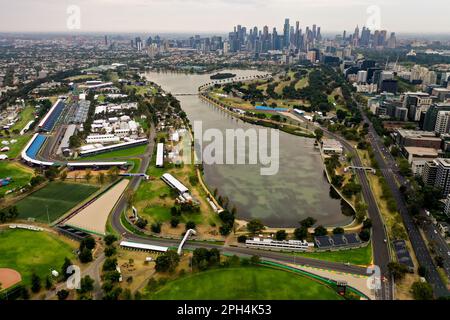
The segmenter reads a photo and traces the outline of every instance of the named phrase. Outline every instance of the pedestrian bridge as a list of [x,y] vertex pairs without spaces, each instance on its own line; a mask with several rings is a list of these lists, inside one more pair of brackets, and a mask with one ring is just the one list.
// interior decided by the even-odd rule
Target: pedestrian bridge
[[351,166],[344,168],[344,172],[346,172],[350,169],[357,170],[361,170],[370,171],[375,174],[376,173],[376,169],[372,168],[373,167],[356,166]]

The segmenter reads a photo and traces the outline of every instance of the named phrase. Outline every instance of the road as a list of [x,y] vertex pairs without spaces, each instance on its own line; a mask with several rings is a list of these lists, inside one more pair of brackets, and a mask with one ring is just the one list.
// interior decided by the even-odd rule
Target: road
[[[185,249],[192,250],[198,248],[215,248],[219,249],[226,254],[234,254],[238,256],[247,257],[257,255],[266,260],[288,263],[292,263],[312,267],[359,275],[367,275],[367,269],[363,267],[341,263],[326,261],[285,254],[277,252],[234,246],[224,246],[208,242],[192,241],[188,241],[185,246]],[[170,247],[178,246],[181,240],[177,240],[158,238],[154,238],[137,235],[127,230],[121,223],[121,215],[127,206],[125,198],[121,198],[111,214],[111,222],[113,229],[117,231],[124,240],[156,245]],[[146,172],[150,161],[154,145],[154,130],[152,126],[152,131],[149,145],[143,157],[139,172]],[[134,191],[139,187],[142,177],[133,177],[130,182],[128,187]]]
[[400,191],[396,181],[396,177],[401,184],[406,185],[406,180],[399,175],[398,169],[395,160],[385,147],[382,140],[376,132],[372,124],[363,111],[361,106],[359,106],[365,123],[369,124],[369,141],[372,146],[376,160],[385,179],[390,188],[397,203],[398,210],[401,215],[411,243],[419,264],[427,269],[426,279],[433,287],[436,296],[446,296],[450,293],[441,279],[431,256],[417,226],[414,222],[407,209],[406,203],[404,198]]
[[[390,256],[385,226],[380,212],[366,176],[366,170],[359,169],[355,171],[362,188],[362,193],[365,201],[368,206],[368,215],[372,222],[372,240],[374,264],[380,268],[381,274],[385,279],[390,279],[389,272],[387,265],[391,261]],[[363,167],[361,159],[353,146],[345,139],[339,135],[329,131],[327,129],[314,124],[317,127],[322,129],[325,134],[339,141],[347,151],[353,155],[352,164],[357,167]],[[381,300],[389,300],[393,299],[392,285],[392,281],[384,283],[383,281],[381,292],[379,293]],[[310,121],[297,114],[295,114],[307,123]]]

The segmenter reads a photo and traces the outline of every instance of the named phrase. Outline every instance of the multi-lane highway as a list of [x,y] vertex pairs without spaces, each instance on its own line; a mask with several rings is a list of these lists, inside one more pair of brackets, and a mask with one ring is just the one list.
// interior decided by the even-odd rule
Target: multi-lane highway
[[397,203],[398,210],[401,215],[415,254],[421,266],[427,268],[427,273],[426,280],[433,286],[436,296],[445,296],[450,293],[441,279],[431,256],[417,226],[408,212],[404,197],[401,193],[397,184],[396,177],[401,184],[406,184],[406,180],[399,175],[395,160],[389,152],[384,146],[382,139],[378,135],[360,105],[360,109],[363,116],[364,122],[369,125],[369,141],[372,146],[376,160],[385,179],[390,188]]
[[[372,222],[372,240],[374,264],[378,266],[384,279],[390,279],[388,267],[387,266],[391,259],[390,256],[386,232],[383,220],[375,199],[367,179],[366,170],[357,169],[355,170],[362,188],[362,193],[366,203],[368,206],[368,215]],[[363,167],[362,162],[354,148],[347,140],[336,134],[331,132],[324,128],[322,128],[326,134],[341,142],[345,149],[353,155],[352,161],[354,166],[359,167]],[[392,280],[387,282],[382,282],[382,289],[380,293],[382,299],[389,300],[393,298],[393,293],[391,288]]]
[[[221,246],[213,243],[196,241],[190,241],[184,246],[188,249],[203,248],[219,248],[223,253],[234,254],[241,256],[248,256],[257,255],[264,259],[288,263],[296,263],[296,264],[361,275],[367,275],[367,269],[362,267],[346,264],[307,258],[280,253],[237,246]],[[380,267],[382,276],[385,280],[388,280],[387,264],[389,261],[389,253],[385,242],[384,229],[376,204],[366,179],[364,172],[360,172],[360,179],[366,182],[363,187],[365,197],[372,208],[369,212],[374,225],[373,240],[374,259],[376,264]],[[112,213],[111,218],[112,227],[125,239],[129,241],[165,246],[177,246],[180,241],[171,239],[148,237],[137,235],[131,232],[124,227],[121,222],[121,214],[127,208],[126,200],[122,197],[117,204]],[[145,153],[142,158],[141,166],[139,172],[146,172],[150,160],[154,145],[154,133],[152,129],[151,141]],[[391,283],[389,281],[383,281],[381,290],[377,292],[377,299],[392,299]],[[142,178],[137,176],[132,178],[128,187],[134,191],[138,188]],[[349,148],[353,148],[344,140],[343,142]],[[361,165],[360,161],[354,165]],[[359,159],[356,155],[355,159]]]

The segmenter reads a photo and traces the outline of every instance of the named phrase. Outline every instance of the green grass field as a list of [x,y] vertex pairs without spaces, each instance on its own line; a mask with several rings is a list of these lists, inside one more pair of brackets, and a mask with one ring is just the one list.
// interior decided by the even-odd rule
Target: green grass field
[[3,195],[7,192],[6,191],[25,186],[25,185],[29,183],[33,175],[33,170],[22,165],[18,163],[7,161],[9,162],[0,162],[0,180],[8,177],[12,177],[12,182],[6,186],[0,187],[0,194]]
[[360,248],[348,250],[319,252],[309,253],[296,253],[296,255],[322,260],[335,262],[348,263],[356,265],[367,265],[371,264],[372,260],[372,247],[370,243],[367,247]]
[[18,135],[11,136],[10,138],[4,138],[0,140],[9,140],[7,141],[13,140],[13,139],[18,141],[13,144],[8,145],[9,149],[11,150],[5,153],[9,158],[10,159],[17,158],[30,139],[31,139],[32,135],[31,133],[27,133],[22,136]]
[[26,107],[22,111],[21,110],[19,122],[18,120],[11,129],[10,131],[12,132],[14,130],[22,130],[28,122],[34,119],[34,114],[35,108],[32,106],[28,106]]
[[129,159],[128,162],[130,162],[134,165],[133,166],[130,172],[133,173],[138,173],[140,168],[141,163],[141,159],[137,158],[132,158],[134,159]]
[[84,157],[79,159],[86,160],[94,160],[111,159],[127,157],[138,156],[144,153],[146,149],[147,145],[141,145],[139,146],[133,147],[131,148],[118,150],[110,152],[100,154],[88,157]]
[[51,222],[55,220],[71,209],[76,205],[91,195],[98,190],[98,187],[90,185],[58,182],[51,182],[50,184],[32,194],[16,203],[19,213],[19,218],[25,219],[30,217],[42,222],[48,223],[47,208],[50,221]]
[[259,267],[248,267],[244,268],[218,269],[199,273],[175,280],[169,282],[152,294],[147,293],[146,297],[150,299],[161,300],[181,300],[185,299],[192,300],[222,300],[244,299],[261,300],[337,300],[341,298],[334,290],[307,278],[289,272]]
[[40,276],[42,280],[53,270],[60,271],[65,257],[75,261],[75,256],[73,252],[74,248],[66,242],[59,239],[56,235],[45,232],[40,232],[25,230],[15,230],[7,229],[5,230],[0,230],[0,267],[5,268],[11,268],[20,272],[22,276],[23,281],[26,285],[30,285],[31,274],[35,272]]

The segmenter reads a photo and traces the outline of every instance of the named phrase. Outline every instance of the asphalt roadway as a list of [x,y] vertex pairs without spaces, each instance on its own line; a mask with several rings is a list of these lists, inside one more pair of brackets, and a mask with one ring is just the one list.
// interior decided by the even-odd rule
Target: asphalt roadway
[[[390,256],[385,227],[378,207],[367,179],[366,170],[360,169],[354,169],[362,188],[362,193],[365,201],[368,206],[368,215],[372,222],[372,243],[374,264],[380,268],[381,274],[384,279],[391,279],[388,281],[383,281],[381,290],[378,294],[380,299],[385,300],[389,300],[393,299],[392,280],[389,275],[389,271],[387,266],[390,261]],[[354,147],[346,140],[342,137],[323,128],[321,128],[326,134],[341,142],[345,149],[353,155],[352,161],[354,166],[359,167],[363,167],[362,162]]]
[[[234,254],[241,257],[249,257],[255,255],[267,260],[289,263],[330,270],[334,270],[340,272],[368,276],[367,268],[343,263],[331,262],[280,253],[281,252],[254,249],[241,246],[223,246],[209,242],[197,241],[188,241],[183,248],[191,250],[198,248],[215,248],[220,249],[222,253],[229,254]],[[114,208],[110,219],[113,229],[119,233],[123,240],[132,241],[142,243],[170,247],[177,247],[181,240],[168,239],[152,237],[148,237],[137,235],[131,232],[124,227],[121,222],[121,215],[127,205],[126,200],[123,196]],[[154,138],[155,136],[154,129],[152,126],[150,142],[142,159],[139,173],[145,173],[149,165],[154,146]],[[135,176],[131,178],[128,188],[135,190],[139,187],[142,177]],[[383,293],[377,298],[382,299],[391,299],[390,289],[384,288]]]
[[427,269],[426,279],[433,287],[436,297],[449,296],[447,288],[440,277],[426,244],[420,233],[418,227],[414,222],[407,209],[406,203],[404,198],[400,191],[396,181],[396,174],[401,184],[405,184],[406,180],[399,175],[396,163],[392,156],[384,146],[383,142],[374,129],[372,124],[362,110],[364,122],[369,123],[369,141],[373,148],[376,160],[385,179],[388,184],[397,203],[398,210],[401,215],[414,251],[420,265]]

